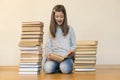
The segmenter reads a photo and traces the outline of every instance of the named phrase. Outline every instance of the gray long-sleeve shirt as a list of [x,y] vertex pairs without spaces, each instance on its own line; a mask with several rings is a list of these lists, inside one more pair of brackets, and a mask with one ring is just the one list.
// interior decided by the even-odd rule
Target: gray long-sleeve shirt
[[53,38],[52,37],[49,33],[47,40],[45,48],[46,52],[45,51],[46,54],[53,53],[60,54],[58,55],[64,56],[69,52],[67,51],[74,50],[75,50],[76,46],[76,40],[75,33],[72,27],[69,27],[69,31],[67,35],[65,36],[63,36],[63,33],[60,27],[57,27],[56,36],[57,37]]

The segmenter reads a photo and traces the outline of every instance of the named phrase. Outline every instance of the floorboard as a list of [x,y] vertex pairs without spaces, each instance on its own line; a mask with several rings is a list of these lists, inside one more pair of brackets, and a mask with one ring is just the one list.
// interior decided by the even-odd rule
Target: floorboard
[[50,74],[45,74],[43,70],[39,73],[41,74],[35,75],[22,75],[18,74],[18,67],[14,66],[16,67],[13,66],[13,67],[0,66],[0,80],[120,80],[120,65],[100,65],[96,66],[96,71],[94,72],[74,72],[74,70],[72,74],[64,74],[60,73]]

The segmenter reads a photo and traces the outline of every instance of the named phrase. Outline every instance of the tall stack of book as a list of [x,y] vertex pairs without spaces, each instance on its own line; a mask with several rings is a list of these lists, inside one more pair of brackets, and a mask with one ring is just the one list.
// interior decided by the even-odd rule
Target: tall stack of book
[[90,40],[85,40],[83,41],[77,41],[76,44],[76,52],[75,56],[74,69],[75,72],[79,72],[80,70],[80,72],[89,71],[87,72],[91,71],[95,71],[96,70],[95,66],[96,62],[96,58],[97,48],[98,41]]
[[22,27],[21,42],[20,40],[19,45],[21,53],[20,59],[19,70],[19,74],[39,74],[42,66],[41,67],[42,61],[42,50],[43,36],[44,32],[43,34],[43,28],[44,26],[42,22],[38,21],[35,21],[31,22],[22,22]]

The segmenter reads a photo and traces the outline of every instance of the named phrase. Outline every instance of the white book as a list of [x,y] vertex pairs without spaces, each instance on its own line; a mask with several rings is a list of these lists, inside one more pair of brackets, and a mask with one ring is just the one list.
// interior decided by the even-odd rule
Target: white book
[[79,57],[81,58],[76,57],[75,60],[83,60],[87,61],[96,60],[96,57],[89,57],[91,58],[87,57],[89,58],[85,57]]
[[42,46],[37,46],[33,47],[20,47],[20,50],[24,50],[22,51],[27,50],[42,50]]
[[78,71],[85,72],[83,71],[87,72],[92,71],[96,71],[96,69],[94,68],[75,68],[75,72],[76,71],[80,72]]
[[29,51],[21,51],[21,53],[29,53],[27,54],[31,53],[38,54],[42,54],[43,51],[35,50],[37,51],[33,51],[27,50]]
[[44,37],[41,36],[22,36],[21,39],[40,39]]
[[21,62],[20,65],[41,65],[41,63],[39,62],[32,62],[24,63],[26,62]]
[[19,74],[39,74],[41,72],[29,72],[19,71]]
[[35,60],[36,59],[40,59],[41,60],[43,58],[19,58],[22,59],[27,60],[25,59],[29,60],[27,59],[32,60],[34,59]]
[[38,71],[42,68],[23,68],[21,67],[20,66],[19,71]]
[[33,68],[31,67],[38,68],[39,67],[40,69],[41,65],[29,65],[23,64],[25,65],[20,65],[20,68],[24,67],[27,68]]
[[76,54],[85,54],[96,55],[97,52],[95,51],[89,51],[87,52],[85,51],[86,52],[82,51],[83,52],[78,51],[78,53],[76,50]]

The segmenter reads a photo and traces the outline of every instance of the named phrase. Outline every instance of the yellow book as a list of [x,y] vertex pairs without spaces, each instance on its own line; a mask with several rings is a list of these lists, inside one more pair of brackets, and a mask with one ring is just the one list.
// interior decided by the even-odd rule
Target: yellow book
[[82,46],[80,45],[84,46],[82,45],[86,46],[95,45],[93,46],[97,45],[98,41],[92,40],[86,40],[82,41],[77,41],[76,44],[78,46]]
[[28,22],[22,22],[22,25],[42,25],[43,27],[43,22],[39,21],[30,21]]
[[22,32],[27,31],[41,31],[39,32],[43,31],[43,28],[39,27],[22,27]]
[[36,41],[20,41],[19,45],[20,47],[33,46],[37,46],[41,44],[40,42]]
[[42,59],[42,54],[29,53],[21,53],[21,57],[19,58],[37,58]]
[[41,59],[20,59],[20,63],[24,63],[22,62],[26,63],[30,63],[29,62],[33,63],[34,61],[34,63],[37,62],[41,62]]
[[56,61],[59,62],[63,61],[64,59],[69,57],[69,55],[73,52],[69,52],[64,56],[63,56],[53,53],[50,54],[50,58],[51,58]]
[[33,31],[31,32],[22,32],[22,36],[23,34],[28,35],[29,34],[30,35],[41,34],[43,35],[45,33],[42,31]]

